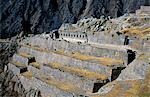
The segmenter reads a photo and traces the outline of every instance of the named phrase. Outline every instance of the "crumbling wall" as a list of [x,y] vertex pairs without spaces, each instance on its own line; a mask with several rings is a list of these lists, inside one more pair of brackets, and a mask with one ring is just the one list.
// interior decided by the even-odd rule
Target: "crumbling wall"
[[56,40],[52,40],[51,38],[45,39],[46,38],[34,37],[36,38],[32,38],[30,41],[30,44],[34,46],[36,46],[40,48],[44,48],[52,51],[53,50],[67,52],[79,52],[83,54],[95,56],[102,57],[106,57],[120,59],[124,60],[126,64],[127,58],[127,53],[124,51],[113,50],[111,49],[99,48],[85,44],[81,44],[68,42],[61,40],[62,41]]
[[83,42],[83,43],[87,42],[87,35],[85,33],[81,32],[60,32],[60,38],[68,41],[77,42]]
[[19,50],[21,51],[25,51],[29,53],[34,56],[36,57],[34,58],[38,61],[36,62],[45,63],[56,62],[71,66],[76,67],[78,67],[90,70],[95,72],[99,72],[103,74],[110,75],[111,75],[111,68],[107,67],[108,66],[98,64],[96,63],[85,61],[80,60],[72,58],[71,57],[58,54],[52,52],[50,53],[37,51],[29,48],[23,47]]
[[88,42],[91,43],[95,43],[106,44],[110,44],[123,45],[124,43],[124,36],[123,35],[111,34],[107,34],[104,32],[100,32],[91,34],[86,35],[88,36]]

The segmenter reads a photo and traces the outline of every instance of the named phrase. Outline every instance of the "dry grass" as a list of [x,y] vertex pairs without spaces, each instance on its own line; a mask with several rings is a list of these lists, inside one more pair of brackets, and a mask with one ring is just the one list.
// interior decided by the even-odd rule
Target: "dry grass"
[[145,79],[141,85],[139,93],[139,97],[150,97],[150,69],[149,67],[146,78]]
[[73,93],[81,94],[85,92],[86,91],[84,91],[72,84],[65,82],[58,81],[54,79],[46,77],[47,76],[42,76],[41,74],[41,77],[37,77],[37,78],[46,83],[53,86],[57,87],[57,88],[62,90],[65,91]]
[[84,61],[95,62],[99,64],[108,66],[121,65],[123,64],[123,60],[109,58],[99,57],[94,56],[86,55],[76,52],[73,54],[71,52],[69,53],[65,53],[64,50],[51,51],[49,50],[44,49],[37,47],[25,45],[23,45],[23,46],[34,49],[35,50],[42,52],[51,53],[51,52],[59,54],[70,57],[80,60]]
[[32,72],[25,72],[20,74],[24,75],[23,76],[29,79],[31,79],[33,76]]
[[62,55],[66,55],[64,50],[62,48],[61,50],[53,51],[55,53]]
[[139,38],[143,37],[148,34],[150,34],[150,27],[143,28],[137,27],[132,27],[134,28],[130,28],[122,30],[121,32],[123,32],[128,35],[133,36],[138,36]]
[[99,62],[97,63],[105,65],[109,66],[116,65],[123,64],[123,61],[122,60],[118,60],[110,58],[98,57],[93,56],[85,55],[79,53],[75,53],[69,56],[73,56],[71,57],[76,58],[80,60],[86,61],[90,61]]
[[31,54],[21,52],[20,54],[19,52],[19,55],[25,57],[26,58],[30,58],[34,56],[29,55]]
[[22,46],[36,50],[41,52],[45,52],[49,53],[49,51],[48,50],[39,48],[40,47],[26,45],[20,45]]
[[9,63],[13,64],[18,67],[25,67],[27,66],[19,62],[15,61],[12,61]]
[[140,56],[136,59],[141,60],[148,63],[150,62],[150,53],[148,52],[146,53],[144,53],[140,55],[138,55]]
[[94,72],[83,69],[78,68],[74,67],[70,67],[63,65],[62,65],[59,63],[50,63],[47,65],[54,69],[59,69],[63,71],[78,75],[79,76],[81,76],[85,78],[91,79],[104,80],[108,78],[106,75]]
[[131,97],[135,96],[133,97],[137,96],[140,89],[140,86],[141,82],[139,81],[134,81],[136,82],[131,82],[129,83],[131,88],[129,88],[129,89],[125,91],[124,95],[127,97],[128,97],[132,96]]
[[36,62],[32,62],[31,64],[30,62],[30,65],[38,69],[42,68],[41,67],[41,65],[40,64]]

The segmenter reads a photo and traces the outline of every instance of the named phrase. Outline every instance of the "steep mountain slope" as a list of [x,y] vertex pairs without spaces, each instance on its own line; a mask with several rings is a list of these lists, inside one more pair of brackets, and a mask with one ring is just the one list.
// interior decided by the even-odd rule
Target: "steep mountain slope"
[[0,3],[0,11],[1,9],[0,18],[0,34],[1,38],[3,38],[10,37],[19,33],[22,31],[27,32],[37,33],[40,32],[40,33],[50,31],[50,30],[59,28],[61,24],[65,22],[74,23],[78,20],[84,17],[90,17],[90,16],[98,18],[102,15],[116,17],[123,15],[124,13],[133,12],[137,9],[142,5],[150,5],[150,1],[148,0],[1,0]]

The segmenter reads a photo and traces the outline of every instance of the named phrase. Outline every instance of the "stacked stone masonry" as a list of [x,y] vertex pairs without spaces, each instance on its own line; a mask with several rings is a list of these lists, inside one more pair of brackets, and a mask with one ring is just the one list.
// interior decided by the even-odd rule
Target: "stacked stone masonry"
[[[118,51],[116,50],[112,51],[108,49],[104,49],[104,48],[100,49],[95,47],[93,47],[87,44],[70,43],[62,40],[58,40],[48,39],[41,37],[36,37],[35,35],[35,38],[31,38],[29,43],[27,43],[21,44],[21,48],[19,49],[18,54],[14,54],[12,61],[16,61],[21,64],[25,64],[24,65],[27,69],[26,71],[20,72],[20,67],[12,68],[11,66],[15,66],[16,64],[15,65],[11,64],[12,65],[8,65],[8,69],[13,71],[16,75],[19,75],[22,83],[26,90],[30,89],[32,87],[33,89],[33,87],[40,90],[43,96],[46,96],[53,95],[53,97],[57,97],[57,95],[61,95],[59,97],[63,95],[66,95],[63,97],[78,97],[79,95],[88,96],[95,92],[98,92],[98,89],[107,83],[111,81],[112,81],[112,71],[113,69],[117,69],[119,67],[125,67],[125,62],[111,65],[103,64],[93,60],[83,60],[77,57],[73,57],[71,56],[75,53],[80,53],[81,56],[92,56],[93,58],[98,57],[106,57],[113,58],[119,59],[121,56],[123,60],[128,58],[123,58],[127,55],[125,51]],[[39,78],[43,75],[49,77],[59,82],[68,83],[72,85],[77,85],[73,87],[75,87],[79,88],[82,93],[77,92],[78,89],[74,91],[67,90],[66,91],[64,87],[60,88],[55,84],[54,85],[53,80],[46,80],[47,78],[44,80],[41,78]],[[47,64],[49,64],[50,63],[61,63],[64,69],[58,68],[53,68]],[[86,75],[90,72],[96,74],[102,75],[102,79],[94,79],[97,77],[91,79],[91,75]],[[25,72],[31,72],[32,74],[31,78],[28,78],[29,75],[25,76],[19,74],[27,73]],[[110,52],[111,54],[110,56],[106,55],[103,54],[106,52]],[[119,55],[118,57],[113,54],[118,53]],[[83,76],[79,76],[82,74],[79,74],[83,72]],[[65,44],[59,47],[60,44]],[[94,51],[100,52],[102,53],[97,53]],[[71,49],[75,47],[76,46],[78,46],[74,49]],[[30,84],[31,85],[26,85],[26,83]],[[44,43],[50,45],[44,45]],[[87,48],[87,50],[84,49]],[[92,52],[90,51],[93,50]],[[39,87],[40,84],[40,89]]]
[[[100,88],[109,82],[116,80],[125,79],[126,73],[125,67],[130,68],[130,71],[134,72],[135,74],[141,72],[140,79],[145,73],[139,70],[135,71],[132,67],[139,52],[138,50],[142,50],[149,51],[149,45],[148,47],[149,42],[145,42],[147,40],[137,40],[141,48],[137,47],[139,49],[132,48],[137,38],[133,37],[129,37],[125,35],[121,34],[113,34],[107,35],[103,31],[98,33],[88,33],[85,31],[76,31],[73,29],[69,30],[63,29],[65,30],[55,30],[50,33],[45,33],[41,35],[35,35],[34,37],[30,37],[26,40],[22,41],[20,45],[21,47],[18,51],[13,57],[11,61],[6,68],[12,71],[16,75],[18,75],[21,82],[26,91],[32,88],[39,89],[41,93],[42,97],[90,97],[100,90]],[[150,12],[146,9],[150,7],[141,7],[140,12]],[[147,67],[144,64],[142,70],[146,70]],[[129,75],[127,79],[132,79]],[[136,14],[140,14],[138,10]],[[119,74],[123,71],[123,74]],[[131,66],[127,65],[131,64]],[[138,65],[139,67],[142,65]],[[144,41],[144,45],[143,44]]]

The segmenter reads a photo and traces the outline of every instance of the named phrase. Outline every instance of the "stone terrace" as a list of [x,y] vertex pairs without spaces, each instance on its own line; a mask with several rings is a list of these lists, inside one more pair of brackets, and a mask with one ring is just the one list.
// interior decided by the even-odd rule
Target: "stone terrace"
[[41,92],[42,96],[48,96],[53,97],[65,95],[65,97],[69,97],[88,96],[93,95],[93,93],[98,92],[99,89],[107,83],[112,81],[116,79],[119,75],[122,69],[123,70],[127,65],[127,48],[123,47],[123,49],[115,49],[115,44],[113,49],[108,46],[93,44],[83,44],[73,43],[62,40],[55,40],[41,36],[34,36],[34,37],[27,39],[20,44],[21,48],[17,51],[19,52],[13,56],[12,61],[12,62],[8,64],[8,69],[13,71],[15,73],[14,74],[18,75],[22,83],[26,90],[30,89],[32,87],[39,89]]
[[[118,95],[116,94],[122,95],[121,89],[130,89],[122,84],[122,80],[127,79],[135,79],[139,81],[132,82],[134,81],[126,81],[125,84],[135,88],[137,88],[132,85],[141,82],[137,79],[143,79],[147,65],[135,60],[140,56],[142,58],[148,56],[142,56],[141,52],[149,52],[149,25],[143,25],[146,27],[138,27],[123,29],[120,32],[112,30],[112,28],[105,30],[102,25],[101,25],[97,25],[101,23],[97,21],[95,27],[98,28],[98,26],[103,29],[96,32],[91,32],[81,31],[78,29],[76,29],[77,24],[69,25],[71,24],[64,25],[57,31],[56,29],[50,33],[45,33],[40,35],[36,35],[32,37],[28,37],[19,43],[20,47],[18,51],[13,57],[11,61],[5,68],[5,70],[10,69],[16,76],[17,74],[25,90],[29,90],[31,88],[39,89],[41,93],[42,97],[99,97],[98,92],[102,93],[104,89],[108,90],[107,85],[111,88],[111,86],[114,86],[114,91],[109,94],[104,95],[104,97],[114,97]],[[147,7],[141,7],[140,12],[148,12]],[[116,23],[121,23],[122,21],[116,19]],[[111,30],[115,33],[110,33],[108,30]],[[138,75],[138,77],[136,76],[133,77],[132,75]],[[131,96],[127,94],[125,97]],[[90,24],[93,25],[95,21]],[[132,21],[132,17],[129,21]],[[136,70],[134,69],[139,68]]]

